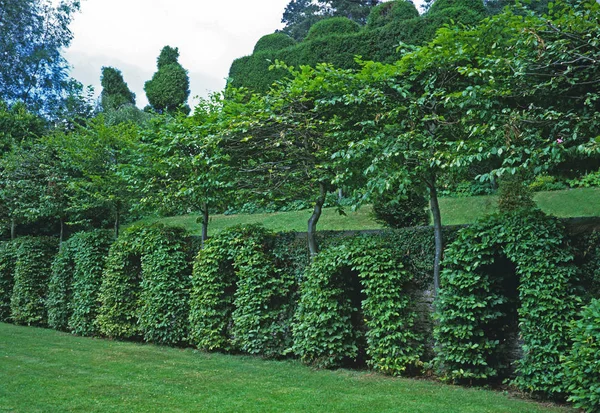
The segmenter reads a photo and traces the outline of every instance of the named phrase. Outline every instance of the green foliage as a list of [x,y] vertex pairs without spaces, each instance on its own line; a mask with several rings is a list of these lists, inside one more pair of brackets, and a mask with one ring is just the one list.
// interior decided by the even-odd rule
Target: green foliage
[[2,55],[0,62],[0,97],[11,103],[20,101],[26,104],[28,108],[51,117],[64,105],[68,92],[70,82],[68,77],[69,67],[61,52],[68,47],[73,37],[69,25],[74,15],[79,9],[79,0],[67,0],[57,3],[50,0],[21,1],[5,0],[1,3],[2,17],[2,25],[0,29],[0,48]]
[[[294,326],[294,351],[305,362],[321,367],[335,367],[356,359],[360,354],[361,341],[366,340],[367,363],[375,369],[391,374],[400,374],[404,372],[414,372],[420,368],[424,347],[424,337],[415,330],[416,314],[414,310],[414,298],[409,287],[414,275],[405,270],[400,256],[390,245],[375,237],[357,237],[352,240],[344,240],[338,245],[323,249],[313,260],[301,285],[301,296]],[[352,282],[348,277],[348,270],[354,273],[358,282]]]
[[141,263],[142,274],[139,316],[139,325],[145,341],[165,345],[176,345],[185,342],[188,336],[188,321],[191,266],[188,242],[184,230],[159,227],[149,227],[138,231],[137,237],[141,239],[143,244]]
[[529,189],[534,192],[545,191],[550,191],[561,190],[566,189],[567,185],[563,182],[559,181],[556,177],[548,175],[539,175],[528,185]]
[[435,0],[429,9],[428,14],[438,13],[444,10],[451,9],[455,9],[472,10],[480,14],[485,15],[487,11],[482,0]]
[[390,23],[419,17],[419,13],[418,11],[412,2],[405,0],[395,0],[379,4],[372,9],[367,20],[367,28],[372,29],[385,26]]
[[178,49],[166,46],[162,49],[157,61],[158,69],[150,80],[145,83],[144,87],[149,103],[157,113],[182,111],[189,114],[189,108],[186,103],[190,93],[189,88],[189,79],[187,71],[181,65],[177,60],[179,54]]
[[531,190],[525,183],[523,177],[518,174],[516,175],[511,175],[503,176],[499,183],[498,198],[498,207],[501,212],[509,212],[521,210],[530,210],[536,207]]
[[16,259],[15,254],[15,244],[11,242],[2,241],[4,242],[0,242],[0,322],[5,322],[9,320],[10,314],[10,304],[14,281],[13,277]]
[[192,341],[201,349],[226,351],[239,350],[252,354],[258,354],[270,357],[282,356],[290,344],[290,320],[294,302],[292,298],[294,293],[296,280],[293,272],[281,267],[276,267],[276,262],[284,263],[287,254],[280,255],[277,261],[270,251],[273,240],[273,234],[257,226],[231,228],[210,239],[199,253],[195,261],[192,282],[190,321]]
[[11,149],[13,145],[25,145],[30,144],[45,133],[46,126],[45,122],[42,118],[27,110],[26,106],[22,103],[18,103],[10,105],[0,99],[0,153],[3,154]]
[[[442,286],[436,307],[438,322],[435,332],[437,355],[436,362],[446,380],[476,382],[502,378],[506,373],[508,357],[507,344],[501,337],[517,320],[511,321],[511,310],[516,305],[510,298],[516,288],[520,305],[517,309],[519,332],[522,342],[523,357],[515,362],[517,376],[513,382],[520,389],[553,397],[561,397],[566,390],[560,360],[569,347],[568,324],[573,319],[578,302],[573,289],[576,276],[572,251],[566,241],[563,228],[556,219],[548,218],[540,212],[523,211],[491,216],[477,224],[460,231],[458,239],[446,249]],[[503,257],[514,263],[518,286],[511,287],[507,271],[491,272],[491,265],[497,262]]]
[[68,328],[72,333],[85,336],[92,336],[98,333],[96,322],[96,318],[100,307],[99,292],[102,281],[102,273],[104,269],[105,260],[108,254],[109,248],[114,239],[114,235],[111,231],[103,230],[76,233],[68,241],[68,249],[74,264],[72,276],[72,297],[69,304],[70,316],[68,322]]
[[130,227],[112,244],[107,259],[101,286],[99,299],[101,304],[97,319],[99,330],[104,335],[117,338],[142,338],[149,342],[173,345],[183,343],[187,337],[189,266],[184,231],[155,225]]
[[41,326],[47,325],[47,317],[46,302],[48,290],[48,281],[50,277],[52,260],[57,249],[57,240],[49,237],[22,237],[17,240],[15,256],[14,283],[11,299],[11,319],[18,324]]
[[72,313],[72,306],[71,304],[73,295],[72,291],[73,277],[75,266],[73,254],[70,240],[61,244],[58,252],[52,262],[51,269],[51,273],[48,284],[48,297],[46,301],[46,305],[48,313],[48,327],[62,331],[67,331],[69,319]]
[[253,53],[265,51],[275,51],[287,48],[296,44],[296,41],[291,37],[284,33],[277,32],[270,34],[264,36],[259,39],[254,48]]
[[135,105],[135,94],[131,92],[124,80],[121,71],[112,67],[102,67],[101,84],[103,89],[101,93],[101,104],[104,111],[116,110],[117,109],[124,105]]
[[341,35],[360,31],[360,27],[359,24],[345,17],[334,17],[319,21],[311,27],[308,33],[307,40],[313,40],[319,38],[328,37],[332,35]]
[[567,380],[568,391],[570,395],[568,400],[574,403],[574,407],[590,412],[600,411],[600,299],[593,299],[590,304],[582,309],[579,318],[573,322],[571,333],[573,345],[563,364],[565,369],[565,376]]
[[600,187],[600,171],[593,171],[595,172],[590,172],[578,178],[568,181],[569,186],[573,188],[590,187]]
[[373,196],[373,212],[375,220],[390,228],[398,228],[425,225],[429,223],[429,214],[427,211],[428,202],[426,196],[413,189],[403,194],[393,194],[389,191]]
[[141,288],[141,262],[139,241],[136,237],[137,228],[132,228],[125,231],[112,245],[107,256],[99,294],[100,307],[97,318],[97,323],[100,333],[108,337],[124,339],[129,338],[139,338],[142,333],[138,323]]

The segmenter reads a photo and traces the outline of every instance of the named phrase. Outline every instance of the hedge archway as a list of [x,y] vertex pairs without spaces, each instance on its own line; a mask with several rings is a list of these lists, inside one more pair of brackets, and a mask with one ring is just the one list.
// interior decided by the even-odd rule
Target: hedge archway
[[296,281],[292,272],[275,267],[276,258],[272,255],[273,233],[259,226],[251,225],[230,228],[210,239],[199,253],[194,264],[192,284],[190,320],[192,341],[197,347],[205,350],[238,351],[270,357],[282,356],[290,345],[289,322],[293,309],[293,301],[291,297],[295,292]]
[[175,345],[186,341],[188,333],[187,321],[188,317],[189,277],[191,264],[188,259],[188,244],[183,230],[156,225],[131,227],[111,246],[106,263],[100,294],[101,305],[97,321],[101,333],[110,337],[125,339],[141,339],[158,344]]
[[514,265],[519,281],[517,289],[520,302],[517,312],[523,355],[515,363],[516,378],[512,382],[522,390],[560,397],[564,390],[560,358],[569,349],[568,325],[575,315],[578,304],[572,285],[576,278],[576,269],[573,264],[574,256],[565,238],[564,229],[557,219],[546,216],[540,211],[522,212],[491,216],[476,224],[460,231],[457,240],[447,248],[437,309],[438,324],[435,330],[437,364],[446,379],[461,382],[482,382],[502,378],[505,367],[507,345],[497,333],[504,328],[507,297],[501,292],[502,274],[490,274],[491,265],[500,256],[506,256]]
[[362,292],[365,296],[361,303],[366,329],[365,333],[367,362],[374,369],[391,374],[413,373],[421,367],[425,348],[423,335],[415,330],[417,318],[414,296],[411,284],[414,276],[405,269],[400,257],[392,246],[374,237],[356,237],[341,244],[324,249],[314,259],[301,286],[301,297],[294,327],[294,350],[304,362],[321,367],[336,367],[356,358],[359,352],[357,341],[359,335],[352,323],[353,304],[352,294],[357,294],[356,287],[342,277],[343,269],[347,268],[357,273],[362,285]]

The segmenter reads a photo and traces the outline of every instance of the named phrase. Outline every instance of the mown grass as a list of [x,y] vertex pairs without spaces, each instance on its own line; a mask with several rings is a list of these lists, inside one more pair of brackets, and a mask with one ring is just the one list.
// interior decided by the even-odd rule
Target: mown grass
[[[540,208],[549,214],[562,217],[600,216],[600,188],[582,188],[567,190],[535,193],[534,199]],[[310,210],[261,214],[215,215],[211,217],[209,227],[209,234],[214,234],[230,226],[240,224],[261,223],[267,228],[277,231],[306,231],[307,222],[311,214]],[[478,219],[497,210],[497,196],[478,196],[461,198],[440,198],[440,206],[443,225],[456,225],[472,223]],[[383,228],[380,224],[373,219],[371,206],[367,205],[356,211],[346,211],[348,216],[340,216],[334,208],[325,208],[318,225],[318,230],[362,230]],[[182,227],[194,234],[200,234],[202,225],[196,222],[198,215],[185,215],[159,219],[145,219],[146,222],[158,221],[167,225]]]
[[79,337],[43,329],[0,324],[0,411],[13,412],[250,412],[460,412],[465,413],[474,412],[572,412],[566,407],[546,406],[512,397],[498,392],[445,385],[429,381],[391,378],[372,373],[343,370],[331,371],[316,371],[293,361],[265,361],[258,358],[203,353],[187,349],[178,349]]

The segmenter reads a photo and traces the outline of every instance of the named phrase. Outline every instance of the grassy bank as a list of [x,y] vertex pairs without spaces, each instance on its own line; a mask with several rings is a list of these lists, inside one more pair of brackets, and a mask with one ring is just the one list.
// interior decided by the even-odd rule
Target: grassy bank
[[256,358],[203,353],[185,349],[178,349],[77,337],[49,330],[0,324],[0,411],[21,412],[81,411],[86,412],[185,412],[190,411],[213,412],[449,412],[569,412],[573,410],[516,399],[498,392],[444,385],[428,381],[390,378],[371,373],[342,370],[334,371],[316,371],[293,361],[266,361]]
[[[536,193],[534,198],[538,206],[547,213],[561,217],[600,216],[600,189],[594,188],[581,188],[568,190]],[[303,211],[283,212],[260,214],[215,215],[210,218],[209,233],[213,234],[227,227],[239,224],[261,223],[266,227],[275,231],[306,231],[307,221],[312,213],[308,209]],[[479,218],[496,211],[497,196],[478,196],[459,198],[440,198],[440,206],[444,225],[454,225],[471,223]],[[372,218],[372,206],[367,205],[356,211],[346,211],[348,216],[340,216],[334,208],[325,208],[318,225],[318,230],[353,230],[378,229],[383,227]],[[196,222],[198,215],[185,215],[159,219],[163,224],[182,227],[195,234],[200,234],[202,225]],[[148,219],[147,222],[158,221],[155,219]]]

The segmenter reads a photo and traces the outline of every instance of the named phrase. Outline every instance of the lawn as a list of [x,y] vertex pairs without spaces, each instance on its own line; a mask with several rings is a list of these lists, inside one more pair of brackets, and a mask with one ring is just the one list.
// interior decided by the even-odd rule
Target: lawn
[[[561,217],[600,216],[600,188],[581,188],[568,190],[536,193],[534,198],[539,207],[547,213]],[[209,234],[214,234],[227,227],[239,224],[261,223],[266,227],[275,231],[306,231],[307,223],[312,211],[308,210],[299,211],[259,214],[215,215],[211,217],[209,227]],[[497,196],[478,196],[459,198],[440,198],[440,206],[443,225],[455,225],[472,223],[479,218],[496,211]],[[325,208],[322,216],[318,224],[318,230],[354,230],[377,229],[383,227],[372,218],[372,206],[367,205],[355,211],[347,210],[347,216],[340,216],[334,208]],[[186,215],[159,219],[147,219],[146,222],[158,221],[171,226],[183,227],[194,234],[201,234],[201,224],[196,222],[198,215]]]
[[546,406],[512,397],[499,392],[445,385],[425,380],[396,379],[371,373],[344,370],[330,371],[317,371],[293,361],[266,361],[252,357],[202,353],[188,349],[178,349],[79,337],[44,329],[0,324],[0,411],[15,412],[120,412],[370,412],[438,412],[504,412],[575,412],[565,407]]

